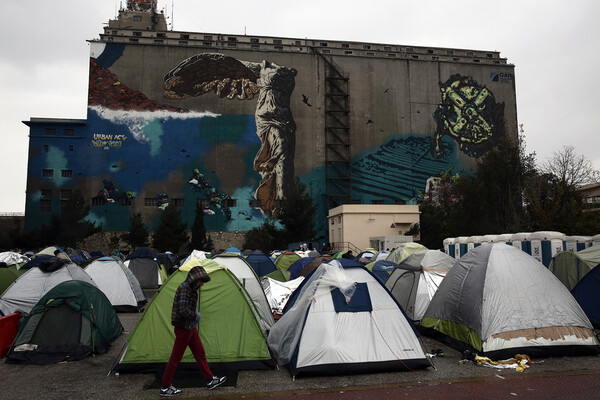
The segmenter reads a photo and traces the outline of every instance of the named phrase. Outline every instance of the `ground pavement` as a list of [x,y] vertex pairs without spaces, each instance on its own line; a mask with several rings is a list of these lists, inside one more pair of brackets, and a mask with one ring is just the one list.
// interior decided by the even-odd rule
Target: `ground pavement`
[[[435,367],[416,371],[334,376],[300,377],[294,380],[287,368],[239,372],[235,386],[227,386],[208,391],[200,379],[197,387],[185,387],[182,398],[238,399],[331,400],[346,400],[373,399],[382,400],[406,398],[415,399],[510,399],[515,398],[538,399],[589,399],[600,398],[600,356],[588,357],[567,357],[534,359],[530,367],[523,372],[506,369],[499,370],[470,363],[460,363],[461,354],[441,343],[430,338],[422,337],[422,342],[426,351],[441,349],[445,355],[432,358]],[[6,364],[0,362],[0,398],[9,399],[159,399],[154,374],[109,374],[129,333],[141,314],[133,313],[119,313],[125,332],[114,341],[108,353],[87,358],[80,361],[43,366]]]

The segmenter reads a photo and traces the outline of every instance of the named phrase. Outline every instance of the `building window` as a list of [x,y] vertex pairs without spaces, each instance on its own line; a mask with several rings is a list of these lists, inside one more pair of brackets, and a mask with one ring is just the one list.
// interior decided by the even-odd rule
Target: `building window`
[[331,225],[334,225],[335,223],[335,222],[334,218],[331,218]]
[[251,48],[255,49],[259,49],[260,48],[260,44],[251,44]]
[[301,41],[295,41],[295,45],[298,46],[300,46],[301,45]]
[[137,15],[134,15],[132,18],[132,20],[138,22],[142,20],[141,16]]
[[473,59],[473,62],[478,63],[481,61],[478,59]]
[[214,38],[210,35],[204,35],[203,40],[212,41],[213,39]]
[[118,31],[117,30],[113,30],[112,33],[112,35],[117,35],[118,33]]
[[460,61],[460,58],[456,57],[453,57],[453,61]]
[[70,190],[61,190],[60,193],[60,199],[63,200],[70,200],[72,196],[72,191]]
[[384,51],[390,51],[392,50],[391,46],[384,46]]
[[447,50],[447,54],[450,55],[454,54],[454,51],[452,50]]
[[225,206],[230,208],[232,207],[236,207],[237,203],[237,200],[235,199],[226,199],[225,202]]
[[349,48],[349,44],[345,43],[342,43],[341,46],[343,48]]
[[250,41],[250,43],[259,43],[259,39],[257,38],[251,38]]
[[394,53],[388,53],[388,57],[396,57],[396,54]]
[[130,198],[123,198],[125,199],[120,199],[119,202],[122,206],[131,206],[132,204],[132,199]]
[[53,177],[54,172],[53,169],[43,169],[42,172],[42,176],[45,177]]
[[72,177],[72,170],[61,170],[61,177],[65,178],[69,178]]
[[326,42],[321,42],[320,45],[322,47],[327,47],[328,45],[328,43]]
[[47,145],[43,145],[43,152],[47,153],[48,151],[49,153],[49,146]]
[[44,135],[48,135],[52,136],[56,135],[56,129],[52,128],[45,128],[44,131]]
[[99,196],[92,198],[92,205],[95,206],[100,206],[105,204],[105,198],[100,196]]
[[40,200],[40,211],[46,213],[50,213],[51,211],[51,200],[46,200],[42,199],[44,200]]
[[157,207],[157,200],[154,196],[154,198],[145,198],[144,201],[144,206],[149,207]]
[[427,53],[430,54],[434,54],[434,50],[431,49],[427,49]]
[[183,45],[187,45],[189,43],[185,40],[181,40],[180,39],[179,44]]
[[74,129],[70,128],[66,128],[64,129],[63,130],[63,135],[66,136],[74,136]]
[[414,48],[410,47],[407,47],[406,50],[406,52],[414,52]]
[[228,43],[227,46],[233,48],[237,47],[237,44],[235,43]]
[[372,200],[371,204],[384,204],[383,200]]
[[372,49],[371,48],[371,46],[369,45],[363,45],[363,49],[368,50]]
[[139,42],[139,39],[137,38],[129,38],[129,42],[133,42],[135,43]]
[[493,54],[491,53],[486,53],[486,57],[491,58],[493,58]]
[[52,189],[41,189],[41,197],[44,198],[48,198],[52,196]]
[[68,145],[68,150],[72,152],[74,151],[74,145]]
[[237,37],[228,37],[228,41],[231,42],[237,42]]
[[261,203],[260,200],[256,199],[253,199],[249,201],[249,206],[255,208],[259,208],[261,207]]
[[279,45],[277,45],[273,47],[277,50],[283,50],[283,46]]
[[133,36],[140,37],[143,35],[141,34],[143,33],[134,31],[133,34]]
[[353,51],[351,50],[346,50],[343,52],[347,55],[352,55],[353,53]]
[[273,44],[280,45],[282,44],[282,40],[276,39],[274,39],[273,42]]
[[187,39],[185,40],[189,39],[189,34],[180,34],[180,39]]
[[165,33],[157,33],[157,37],[160,38],[165,38],[167,37]]
[[467,51],[466,54],[468,56],[472,56],[475,54],[471,51]]
[[211,46],[212,46],[212,42],[203,42],[203,45],[208,47]]
[[164,42],[162,39],[154,39],[154,43],[160,44]]

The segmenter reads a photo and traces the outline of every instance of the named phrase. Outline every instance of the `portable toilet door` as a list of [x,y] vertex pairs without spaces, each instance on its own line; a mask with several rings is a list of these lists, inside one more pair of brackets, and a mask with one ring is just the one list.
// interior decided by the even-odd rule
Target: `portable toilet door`
[[589,237],[583,236],[565,236],[564,241],[564,248],[566,251],[575,252],[582,250],[586,248],[586,241],[589,241]]
[[468,249],[467,242],[467,237],[465,236],[460,236],[455,239],[455,251],[456,255],[455,258],[458,259],[467,253]]
[[565,237],[563,233],[552,231],[539,231],[531,233],[531,255],[547,267],[549,267],[552,258],[559,252],[564,250],[563,241]]
[[447,242],[448,248],[448,252],[446,253],[452,257],[456,258],[455,247],[455,238],[448,238],[443,241],[446,242]]
[[531,244],[530,239],[531,233],[525,232],[516,233],[511,235],[511,245],[520,249],[530,255],[531,255]]
[[600,245],[600,234],[599,234],[592,236],[592,244],[590,245]]

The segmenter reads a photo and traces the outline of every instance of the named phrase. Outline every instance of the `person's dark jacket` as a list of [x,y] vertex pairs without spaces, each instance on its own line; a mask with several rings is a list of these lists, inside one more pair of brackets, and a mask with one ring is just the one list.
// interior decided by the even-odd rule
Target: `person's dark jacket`
[[173,326],[186,329],[194,329],[197,323],[197,307],[198,291],[201,282],[208,282],[210,277],[202,266],[196,266],[189,271],[187,277],[179,286],[175,294],[172,311],[171,322]]

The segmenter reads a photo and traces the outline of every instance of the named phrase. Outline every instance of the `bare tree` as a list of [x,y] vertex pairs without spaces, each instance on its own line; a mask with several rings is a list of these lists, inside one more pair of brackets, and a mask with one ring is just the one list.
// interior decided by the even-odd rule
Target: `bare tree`
[[587,159],[582,155],[577,154],[573,146],[564,146],[562,150],[554,152],[553,155],[540,165],[540,172],[554,176],[560,183],[564,184],[566,188],[573,190],[583,185],[600,181],[600,171],[595,169],[591,161]]

